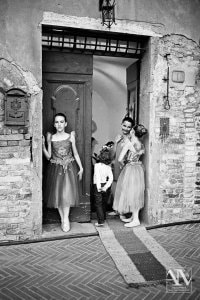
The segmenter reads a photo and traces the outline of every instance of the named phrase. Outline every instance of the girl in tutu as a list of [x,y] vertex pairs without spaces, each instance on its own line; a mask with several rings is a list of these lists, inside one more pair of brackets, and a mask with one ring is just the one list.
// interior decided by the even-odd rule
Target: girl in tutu
[[[123,148],[119,156],[118,160],[122,168],[122,170],[120,174],[117,182],[114,200],[113,207],[114,210],[118,211],[119,214],[125,214],[131,212],[133,216],[129,219],[121,219],[122,221],[127,222],[126,227],[132,227],[140,225],[139,216],[138,218],[139,211],[144,205],[144,191],[145,187],[144,180],[144,171],[142,163],[139,159],[144,152],[144,147],[135,134],[134,129],[132,132],[131,140],[126,143]],[[142,125],[138,125],[135,129],[139,137],[143,136],[147,131]],[[126,160],[124,163],[124,158],[126,155]]]
[[[64,131],[67,125],[66,115],[59,113],[54,116],[54,126],[56,130],[56,133],[52,135],[49,133],[47,133],[47,149],[45,146],[45,140],[43,137],[43,152],[46,157],[50,162],[47,171],[45,194],[45,198],[47,207],[57,208],[59,212],[61,220],[61,227],[64,232],[68,232],[70,230],[69,215],[69,211],[71,206],[76,206],[79,204],[79,200],[78,181],[77,176],[80,180],[82,179],[83,169],[80,158],[78,154],[75,142],[75,135],[73,131],[69,134]],[[77,164],[79,168],[79,172],[77,169]]]
[[[130,140],[131,136],[131,134],[130,133],[133,127],[133,123],[134,123],[133,119],[127,116],[123,118],[121,125],[121,134],[120,134],[116,136],[114,146],[112,150],[112,154],[114,159],[113,170],[114,180],[112,186],[112,193],[114,197],[115,193],[115,192],[117,181],[121,171],[121,167],[119,161],[118,162],[119,156],[125,144]],[[112,216],[118,215],[118,212],[114,210],[115,211],[110,212],[109,215]],[[126,218],[122,215],[120,215],[120,219]]]

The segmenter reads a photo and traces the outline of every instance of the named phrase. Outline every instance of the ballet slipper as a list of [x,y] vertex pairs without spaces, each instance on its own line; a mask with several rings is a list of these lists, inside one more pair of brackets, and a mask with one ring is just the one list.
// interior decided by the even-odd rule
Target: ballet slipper
[[120,218],[122,222],[127,223],[131,222],[132,220],[133,222],[133,218],[131,217],[129,218]]
[[61,227],[64,232],[66,232],[70,231],[70,225],[69,221],[67,222],[63,222]]
[[130,228],[135,227],[140,225],[140,223],[137,219],[136,221],[134,220],[129,223],[124,224],[125,227]]
[[124,215],[120,214],[119,217],[121,221],[125,222],[127,221],[123,221],[127,219],[126,218]]

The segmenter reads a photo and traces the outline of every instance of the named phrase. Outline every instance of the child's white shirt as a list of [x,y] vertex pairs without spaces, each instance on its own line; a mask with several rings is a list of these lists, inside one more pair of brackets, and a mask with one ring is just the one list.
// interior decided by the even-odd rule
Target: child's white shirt
[[101,163],[99,162],[94,165],[94,172],[93,183],[97,185],[97,190],[99,190],[101,189],[101,185],[102,183],[104,184],[105,182],[104,189],[106,190],[110,187],[113,181],[113,175],[112,170],[110,165],[105,165],[107,164]]

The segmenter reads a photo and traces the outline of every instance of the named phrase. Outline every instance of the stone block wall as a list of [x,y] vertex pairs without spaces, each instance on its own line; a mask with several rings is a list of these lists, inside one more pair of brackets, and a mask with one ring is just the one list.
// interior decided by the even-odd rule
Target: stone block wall
[[[154,130],[152,133],[152,140],[153,144],[152,149],[153,161],[159,164],[159,171],[156,176],[159,189],[159,196],[156,200],[156,204],[157,208],[154,206],[151,218],[151,223],[166,223],[200,218],[200,203],[199,199],[200,187],[200,176],[199,172],[200,168],[199,161],[199,110],[200,90],[198,84],[200,52],[198,45],[194,42],[183,36],[177,35],[167,35],[160,39],[158,43],[157,54],[153,74],[153,94],[151,107],[154,118],[153,122]],[[169,135],[161,137],[160,123],[162,118],[169,118]],[[167,84],[164,78],[166,78],[169,65],[169,96],[170,110],[164,109],[164,98],[167,92]],[[185,77],[183,82],[173,82],[172,77],[174,71],[179,71],[183,72]]]

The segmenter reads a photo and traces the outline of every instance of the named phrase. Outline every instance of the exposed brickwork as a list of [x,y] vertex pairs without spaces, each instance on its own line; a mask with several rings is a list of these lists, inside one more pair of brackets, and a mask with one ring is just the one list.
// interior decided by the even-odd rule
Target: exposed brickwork
[[[33,188],[38,189],[33,179],[33,164],[31,160],[32,156],[32,150],[31,139],[32,134],[31,123],[27,124],[27,126],[6,126],[4,122],[4,117],[5,113],[4,108],[5,92],[11,88],[16,87],[20,88],[26,91],[28,90],[27,84],[19,69],[8,61],[1,59],[0,64],[1,73],[0,74],[0,240],[19,240],[37,236],[41,229],[41,219],[38,225],[38,208],[33,203]],[[30,117],[32,114],[30,111]]]
[[30,154],[30,135],[28,140],[27,137],[27,128],[20,128],[14,129],[5,127],[0,130],[0,166],[1,164],[0,173],[0,201],[1,205],[0,212],[0,230],[1,232],[0,239],[18,239],[23,236],[24,226],[27,217],[30,213],[30,204],[32,191],[31,190]]
[[[199,69],[199,49],[197,45],[183,36],[171,35],[160,39],[158,51],[159,54],[156,62],[154,88],[155,92],[154,97],[155,105],[155,142],[160,149],[159,154],[160,172],[159,176],[160,188],[160,198],[157,202],[158,206],[158,218],[156,222],[160,223],[175,222],[173,221],[198,218],[197,213],[200,210],[198,205],[200,198],[200,165],[198,161],[198,152],[200,152],[198,133],[200,129],[199,124],[199,103],[200,89],[196,84],[196,80]],[[169,135],[165,140],[161,141],[160,136],[160,117],[169,117]],[[163,106],[163,96],[166,95],[167,87],[166,83],[162,80],[167,74],[167,66],[169,66],[169,94],[170,110],[165,110]],[[181,70],[185,72],[185,80],[182,84],[171,80],[173,70]],[[168,57],[168,65],[165,55],[170,54]]]

